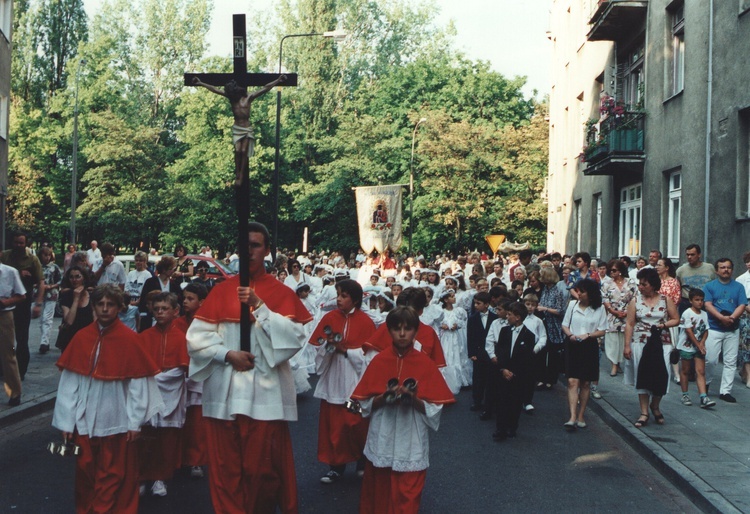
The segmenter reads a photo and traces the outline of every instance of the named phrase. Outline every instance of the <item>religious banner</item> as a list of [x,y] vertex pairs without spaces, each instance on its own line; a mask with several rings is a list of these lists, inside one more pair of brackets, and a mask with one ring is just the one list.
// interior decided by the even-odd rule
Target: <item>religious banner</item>
[[376,250],[381,253],[386,248],[396,251],[401,246],[402,236],[402,185],[392,185],[390,186],[375,186],[354,188],[356,197],[358,224],[360,239],[360,245],[366,254]]

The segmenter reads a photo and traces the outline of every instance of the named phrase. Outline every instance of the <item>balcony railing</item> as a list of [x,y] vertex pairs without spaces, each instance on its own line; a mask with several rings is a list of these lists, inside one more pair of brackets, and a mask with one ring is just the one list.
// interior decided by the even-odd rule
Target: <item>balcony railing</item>
[[584,170],[584,175],[611,175],[622,173],[642,172],[645,159],[644,144],[644,112],[625,112],[617,116],[609,116],[598,123],[587,128],[586,143],[582,157],[587,166]]
[[631,0],[599,0],[592,10],[592,14],[589,23],[591,27],[587,37],[591,41],[616,41],[621,40],[639,30],[646,17],[648,5],[648,0],[635,1]]

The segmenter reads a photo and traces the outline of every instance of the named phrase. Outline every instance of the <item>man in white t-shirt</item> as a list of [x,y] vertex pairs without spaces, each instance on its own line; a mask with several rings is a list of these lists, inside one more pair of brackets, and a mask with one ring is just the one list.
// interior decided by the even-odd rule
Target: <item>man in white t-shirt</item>
[[104,243],[101,249],[102,262],[100,267],[94,274],[94,278],[97,282],[97,285],[112,284],[117,285],[123,292],[125,288],[126,278],[126,273],[123,264],[119,261],[115,260],[115,247],[110,243]]

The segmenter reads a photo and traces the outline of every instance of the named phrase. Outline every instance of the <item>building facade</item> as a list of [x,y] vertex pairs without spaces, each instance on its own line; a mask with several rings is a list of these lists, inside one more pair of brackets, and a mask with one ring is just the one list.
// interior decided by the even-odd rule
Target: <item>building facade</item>
[[8,186],[8,136],[11,82],[12,8],[12,0],[0,0],[0,249],[5,248],[6,217],[7,217],[6,201]]
[[550,156],[548,186],[548,248],[568,253],[582,250],[606,259],[620,255],[643,255],[656,248],[673,259],[681,259],[688,244],[699,243],[707,260],[729,255],[737,264],[750,245],[750,72],[746,56],[750,46],[750,0],[553,0],[549,36],[553,44],[552,83],[550,98]]

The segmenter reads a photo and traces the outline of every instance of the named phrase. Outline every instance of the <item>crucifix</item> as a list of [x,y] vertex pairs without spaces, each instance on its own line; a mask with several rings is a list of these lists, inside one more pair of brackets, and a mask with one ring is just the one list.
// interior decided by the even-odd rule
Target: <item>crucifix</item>
[[[247,73],[246,38],[246,18],[244,14],[234,14],[233,19],[233,73],[184,73],[184,82],[186,86],[203,87],[214,93],[225,97],[229,100],[234,117],[232,132],[235,154],[235,181],[236,207],[238,219],[238,240],[240,285],[244,287],[249,286],[249,275],[248,260],[249,256],[248,227],[250,210],[249,201],[250,188],[249,184],[248,161],[253,154],[255,140],[250,123],[250,108],[253,100],[269,91],[277,85],[297,86],[297,74],[284,75],[259,73],[255,74]],[[242,351],[250,351],[250,313],[249,306],[241,303],[240,334],[240,345]],[[247,86],[261,86],[259,89],[248,93]]]

